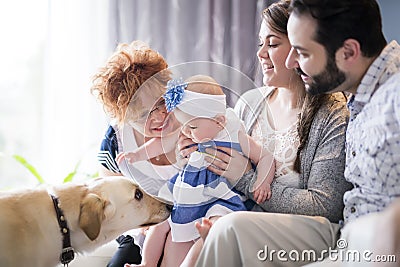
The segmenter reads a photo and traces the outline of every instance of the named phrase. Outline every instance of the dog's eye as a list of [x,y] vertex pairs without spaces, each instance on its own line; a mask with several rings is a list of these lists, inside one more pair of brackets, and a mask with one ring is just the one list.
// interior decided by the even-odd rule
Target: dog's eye
[[136,189],[135,194],[135,199],[140,200],[143,198],[143,195],[142,191],[141,191],[138,189]]

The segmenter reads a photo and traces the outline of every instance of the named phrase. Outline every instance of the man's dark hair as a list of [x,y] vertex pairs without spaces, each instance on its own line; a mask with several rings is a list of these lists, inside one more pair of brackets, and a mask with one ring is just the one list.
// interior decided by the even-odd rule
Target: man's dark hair
[[357,40],[360,44],[361,49],[363,56],[368,57],[378,56],[387,43],[382,31],[382,21],[379,7],[376,0],[292,0],[290,8],[293,13],[297,15],[302,15],[309,14],[317,20],[317,27],[314,39],[319,43],[325,47],[329,55],[333,56],[338,49],[343,46],[344,41],[349,38]]

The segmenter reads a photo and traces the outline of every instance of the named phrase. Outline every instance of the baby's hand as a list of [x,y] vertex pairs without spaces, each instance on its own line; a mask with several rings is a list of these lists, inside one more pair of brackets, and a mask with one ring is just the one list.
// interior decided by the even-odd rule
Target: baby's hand
[[115,159],[118,165],[120,165],[122,161],[123,161],[125,157],[125,153],[123,152],[119,153],[116,157],[116,159]]
[[137,161],[136,160],[135,154],[131,152],[126,152],[128,153],[121,152],[116,156],[116,160],[119,166],[121,164],[124,159],[126,159],[129,164],[132,164]]
[[270,184],[266,182],[265,182],[260,185],[254,191],[254,198],[258,205],[259,204],[270,199],[272,194],[270,186]]

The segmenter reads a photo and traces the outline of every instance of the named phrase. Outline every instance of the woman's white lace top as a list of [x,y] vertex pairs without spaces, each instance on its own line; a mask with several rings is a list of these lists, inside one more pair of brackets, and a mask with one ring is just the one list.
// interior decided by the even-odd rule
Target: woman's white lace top
[[274,156],[276,167],[275,174],[275,178],[294,173],[293,168],[294,162],[296,158],[297,153],[297,149],[299,145],[299,139],[297,129],[297,121],[290,126],[286,129],[280,130],[274,130],[271,126],[269,122],[267,113],[267,109],[264,109],[259,115],[254,125],[251,135],[255,140],[257,142],[267,148],[269,152],[273,154]]

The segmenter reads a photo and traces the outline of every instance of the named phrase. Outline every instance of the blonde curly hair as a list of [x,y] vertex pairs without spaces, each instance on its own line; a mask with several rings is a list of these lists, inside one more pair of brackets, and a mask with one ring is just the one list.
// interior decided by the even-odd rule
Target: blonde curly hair
[[[159,53],[149,48],[146,44],[141,41],[134,41],[129,44],[123,43],[119,44],[112,56],[107,61],[105,66],[101,67],[97,73],[93,76],[93,84],[90,90],[92,94],[96,96],[103,105],[105,111],[111,118],[116,119],[119,124],[123,121],[130,102],[140,86],[151,77],[160,72],[168,68],[167,62]],[[156,79],[160,85],[165,85],[170,78],[169,71],[163,73],[165,74],[157,75]],[[150,90],[152,86],[146,86],[146,90]]]

